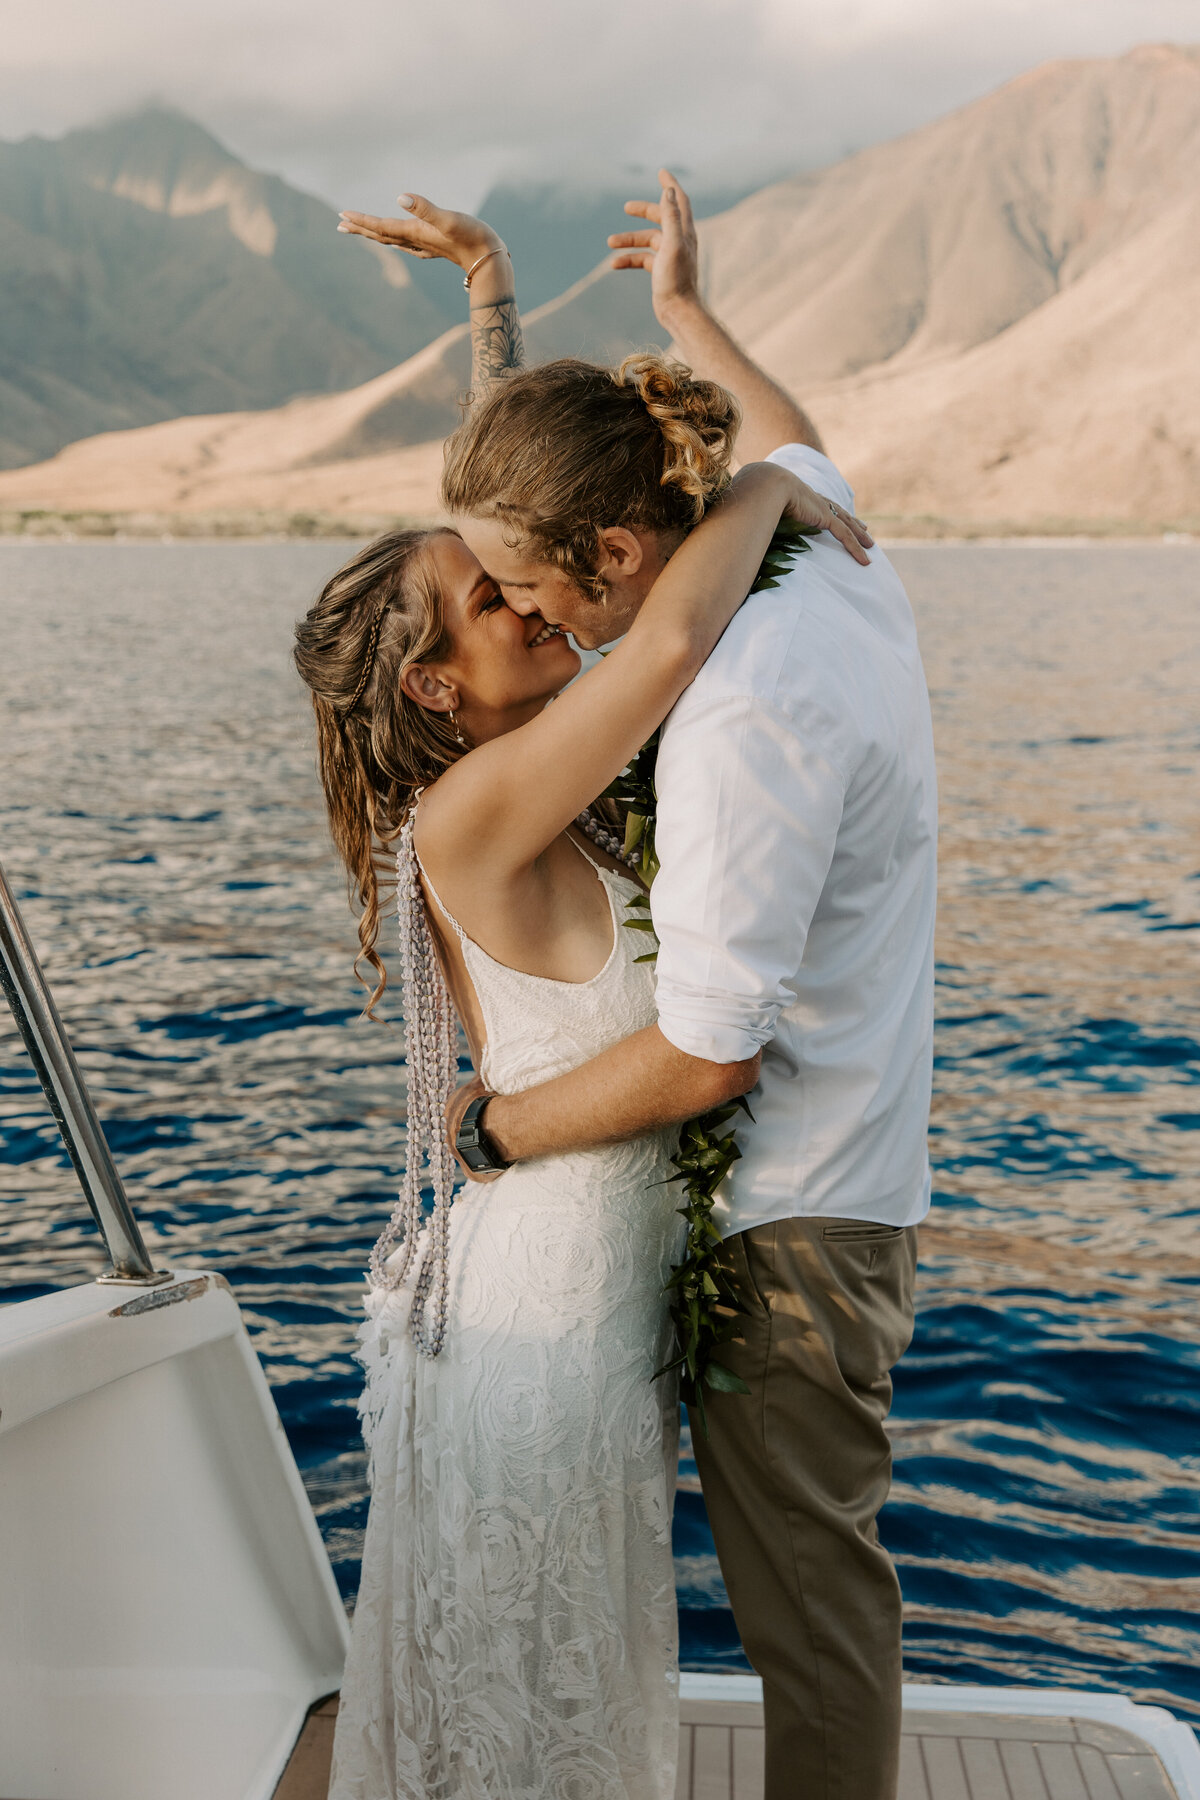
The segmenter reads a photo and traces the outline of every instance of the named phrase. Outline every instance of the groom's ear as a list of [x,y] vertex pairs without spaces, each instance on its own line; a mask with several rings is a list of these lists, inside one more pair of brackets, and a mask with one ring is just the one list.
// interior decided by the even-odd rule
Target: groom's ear
[[645,547],[639,534],[627,528],[617,526],[603,529],[600,535],[606,548],[596,574],[602,579],[628,579],[638,574],[645,563]]
[[426,710],[444,714],[455,708],[458,703],[457,690],[426,666],[418,663],[412,663],[405,668],[401,677],[401,687],[406,695]]

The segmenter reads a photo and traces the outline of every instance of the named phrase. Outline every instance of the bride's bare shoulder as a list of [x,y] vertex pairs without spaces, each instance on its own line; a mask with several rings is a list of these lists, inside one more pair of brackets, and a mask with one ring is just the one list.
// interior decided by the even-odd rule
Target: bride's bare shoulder
[[498,808],[488,790],[489,744],[470,751],[423,790],[417,803],[413,829],[414,845],[423,863],[452,867],[465,856],[484,863],[495,854],[499,831]]
[[461,825],[461,820],[457,820],[453,794],[447,794],[445,785],[451,770],[421,791],[414,803],[413,832],[413,844],[422,863],[427,863],[430,858],[439,858],[452,843]]

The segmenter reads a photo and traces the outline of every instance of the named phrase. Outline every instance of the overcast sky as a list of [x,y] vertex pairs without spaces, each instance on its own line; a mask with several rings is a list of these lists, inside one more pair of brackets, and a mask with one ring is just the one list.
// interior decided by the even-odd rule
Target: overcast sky
[[14,139],[34,130],[48,135],[153,101],[170,103],[198,118],[248,161],[340,204],[388,209],[399,188],[412,186],[453,204],[473,206],[495,179],[583,174],[618,180],[671,159],[707,183],[740,182],[817,165],[945,113],[1048,57],[1112,55],[1146,41],[1200,42],[1200,0],[589,0],[188,0],[8,0],[0,10],[0,135]]

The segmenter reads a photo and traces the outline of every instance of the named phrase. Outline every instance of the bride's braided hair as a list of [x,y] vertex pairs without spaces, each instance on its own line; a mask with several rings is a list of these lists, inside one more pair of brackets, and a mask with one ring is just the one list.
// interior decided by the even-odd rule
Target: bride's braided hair
[[619,525],[682,535],[693,527],[726,486],[740,411],[734,398],[715,383],[695,379],[684,366],[649,352],[627,357],[616,370],[575,359],[561,359],[513,374],[473,411],[447,444],[441,496],[449,513],[500,520],[511,543],[560,568],[595,599],[602,596],[596,572],[603,550],[602,530]]
[[360,979],[371,991],[364,1010],[370,1018],[387,985],[387,973],[377,948],[380,920],[380,876],[390,877],[395,845],[417,788],[432,782],[464,752],[447,717],[418,706],[404,691],[401,678],[409,663],[443,658],[451,651],[440,590],[427,548],[437,533],[428,529],[385,533],[356,554],[328,582],[295,631],[294,663],[310,692],[316,720],[318,763],[332,838],[347,869],[352,902],[359,910],[357,972],[365,961],[375,980]]
[[[405,1170],[397,1203],[369,1258],[369,1283],[374,1290],[393,1291],[412,1281],[409,1333],[422,1354],[436,1358],[445,1339],[448,1284],[448,1225],[455,1170],[442,1125],[443,1108],[457,1078],[458,1021],[429,926],[413,839],[416,794],[463,754],[463,745],[448,718],[418,706],[403,690],[406,666],[450,654],[442,595],[428,550],[433,531],[385,533],[336,572],[296,630],[294,661],[311,694],[317,725],[318,760],[333,840],[348,869],[352,897],[361,908],[359,961],[369,962],[377,981],[364,1009],[369,1018],[388,983],[378,950],[380,872],[395,867],[407,1081]],[[424,1233],[422,1195],[428,1180],[435,1200],[430,1230]]]

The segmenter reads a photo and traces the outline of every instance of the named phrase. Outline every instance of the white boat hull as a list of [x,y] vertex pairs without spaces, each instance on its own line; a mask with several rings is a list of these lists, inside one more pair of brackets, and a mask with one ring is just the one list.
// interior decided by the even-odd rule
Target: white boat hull
[[213,1274],[181,1270],[162,1288],[90,1284],[0,1310],[0,1693],[0,1795],[41,1800],[269,1800],[311,1703],[339,1686],[346,1640],[345,1614],[318,1530],[270,1393],[226,1282]]

